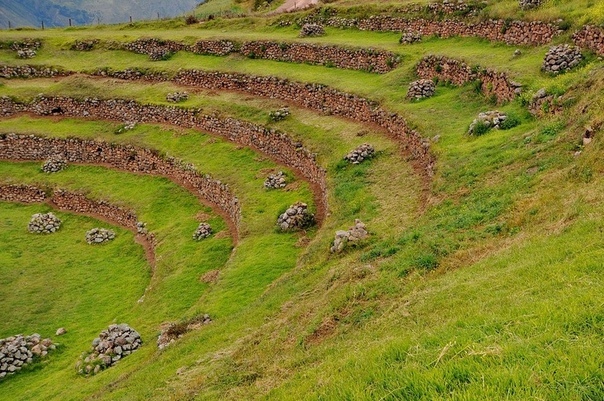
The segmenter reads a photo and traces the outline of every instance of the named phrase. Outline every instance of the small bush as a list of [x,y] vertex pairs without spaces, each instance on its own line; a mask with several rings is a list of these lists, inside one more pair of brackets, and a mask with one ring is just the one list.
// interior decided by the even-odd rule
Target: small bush
[[508,114],[506,119],[502,122],[500,124],[500,129],[505,130],[513,128],[521,124],[521,120],[520,119],[517,115],[513,114]]
[[473,137],[474,136],[481,136],[487,133],[491,128],[491,126],[486,123],[481,121],[477,121],[472,132]]
[[430,253],[431,254],[424,254],[419,256],[414,260],[413,265],[417,268],[419,269],[430,270],[437,268],[439,264],[437,259],[435,255]]
[[188,25],[192,25],[197,23],[200,21],[193,15],[188,15],[185,20],[185,23]]

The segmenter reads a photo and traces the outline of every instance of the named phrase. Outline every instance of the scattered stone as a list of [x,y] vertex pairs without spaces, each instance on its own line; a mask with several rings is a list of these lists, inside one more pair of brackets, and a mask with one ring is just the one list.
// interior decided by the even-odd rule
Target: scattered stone
[[309,227],[315,223],[315,219],[314,214],[309,213],[307,204],[301,202],[297,202],[292,205],[282,214],[278,217],[277,224],[282,231],[290,231],[304,229]]
[[288,107],[283,107],[281,108],[276,110],[270,111],[269,116],[270,120],[275,122],[283,120],[289,116],[290,112]]
[[139,333],[126,324],[114,324],[109,326],[107,330],[102,331],[97,338],[92,341],[92,346],[90,350],[82,354],[79,360],[76,364],[76,370],[79,374],[86,375],[92,375],[96,374],[102,370],[110,367],[120,360],[138,349],[142,344],[142,340]]
[[474,119],[469,128],[468,133],[470,135],[482,135],[487,131],[491,129],[497,129],[501,128],[501,124],[507,119],[507,115],[501,112],[497,111],[489,111],[480,113],[476,119]]
[[189,96],[188,92],[184,91],[186,92],[176,92],[168,93],[166,96],[166,100],[172,102],[176,103],[188,100]]
[[359,164],[365,160],[374,156],[375,150],[373,146],[369,144],[365,143],[353,150],[346,155],[343,159],[353,164]]
[[30,233],[41,234],[50,234],[55,232],[59,229],[62,221],[51,212],[48,213],[38,213],[33,215],[28,225],[28,230]]
[[325,31],[323,26],[319,24],[313,23],[307,23],[302,26],[300,33],[300,37],[318,36],[322,36],[325,35]]
[[55,173],[63,170],[67,167],[67,163],[66,160],[61,157],[54,157],[49,159],[44,162],[41,168],[43,172],[48,173]]
[[521,9],[526,10],[536,8],[540,6],[543,0],[519,0],[519,5]]
[[522,55],[522,51],[520,49],[516,49],[513,54],[514,57],[518,57]]
[[211,226],[207,223],[201,222],[193,234],[193,239],[197,241],[208,237],[212,234],[212,230]]
[[89,244],[99,244],[111,241],[115,238],[115,232],[111,230],[103,228],[93,228],[86,233],[86,242]]
[[286,176],[282,171],[278,171],[278,172],[274,174],[270,174],[266,179],[264,183],[264,188],[267,189],[278,189],[283,188],[287,185]]
[[136,127],[137,123],[135,122],[125,122],[124,124],[119,127],[116,131],[116,134],[121,134],[127,131],[132,130]]
[[552,46],[546,55],[542,67],[545,72],[556,74],[570,70],[580,64],[583,58],[580,48],[566,44],[556,46]]
[[346,231],[340,230],[336,232],[335,236],[334,241],[330,249],[331,253],[338,253],[343,251],[349,244],[351,245],[357,243],[362,240],[366,239],[369,235],[366,229],[366,225],[361,221],[359,219],[355,219],[355,225]]
[[9,337],[5,339],[0,339],[0,380],[19,371],[24,367],[32,363],[35,357],[42,357],[46,356],[49,350],[54,350],[57,346],[49,339],[42,339],[39,333],[28,336],[24,336],[20,334],[18,335]]
[[61,327],[62,328],[57,329],[56,334],[56,336],[60,336],[66,334],[67,332],[65,328]]
[[186,321],[178,323],[169,323],[166,327],[162,329],[157,341],[157,345],[160,350],[162,350],[172,344],[178,339],[188,332],[199,328],[204,325],[211,323],[213,321],[207,313],[196,318]]
[[423,39],[422,38],[421,34],[417,32],[413,32],[409,31],[402,34],[401,38],[399,39],[399,43],[402,44],[410,44],[419,42]]
[[411,82],[408,89],[407,98],[417,100],[433,96],[435,92],[435,84],[433,80],[425,79],[421,79],[416,81]]

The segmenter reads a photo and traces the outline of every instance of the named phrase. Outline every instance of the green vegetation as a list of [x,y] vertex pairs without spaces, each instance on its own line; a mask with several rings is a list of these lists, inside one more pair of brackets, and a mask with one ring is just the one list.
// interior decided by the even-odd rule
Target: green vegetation
[[[398,46],[399,34],[327,28],[327,36],[303,41],[388,49],[402,56],[401,67],[385,75],[247,58],[202,56],[181,52],[164,61],[150,62],[147,56],[109,49],[104,44],[88,53],[67,50],[75,39],[99,38],[105,43],[153,36],[192,43],[201,38],[298,40],[296,26],[279,27],[262,16],[214,20],[186,27],[183,21],[148,22],[126,26],[0,33],[1,41],[38,36],[45,42],[36,59],[19,61],[10,50],[0,50],[0,63],[57,65],[83,73],[98,68],[148,68],[173,74],[180,68],[243,72],[326,84],[343,91],[361,94],[404,116],[430,143],[437,160],[435,173],[426,186],[395,143],[375,128],[290,105],[288,118],[272,122],[269,113],[286,105],[279,101],[230,92],[194,90],[181,106],[252,121],[282,130],[312,150],[328,175],[329,214],[321,226],[305,232],[282,234],[274,227],[278,213],[297,200],[312,202],[311,188],[297,177],[285,190],[264,191],[262,184],[268,173],[281,169],[292,179],[293,173],[256,152],[198,131],[143,124],[116,136],[122,122],[22,115],[0,119],[0,131],[90,138],[149,147],[181,159],[228,184],[243,205],[242,237],[235,246],[226,232],[228,225],[187,191],[162,178],[120,173],[96,166],[72,166],[59,174],[41,174],[38,163],[0,162],[0,182],[26,183],[77,190],[133,209],[157,236],[157,264],[153,272],[130,232],[118,228],[116,241],[96,248],[84,243],[87,228],[107,224],[57,211],[65,224],[57,234],[37,238],[24,230],[32,213],[49,210],[49,206],[0,203],[0,310],[16,311],[0,323],[0,337],[23,332],[51,336],[60,325],[69,329],[58,351],[30,370],[0,382],[0,399],[225,400],[255,399],[454,400],[599,400],[604,398],[604,326],[602,260],[604,185],[602,126],[604,63],[591,55],[582,67],[554,78],[539,71],[547,46],[522,49],[522,56],[513,57],[515,47],[468,38],[426,38],[419,44]],[[415,103],[404,99],[416,62],[429,53],[465,59],[468,63],[507,72],[525,86],[522,98],[495,108],[509,115],[505,128],[480,136],[467,136],[467,128],[477,114],[495,107],[470,84],[460,87],[438,84],[435,96]],[[81,75],[64,78],[1,81],[0,94],[27,101],[40,94],[78,97],[125,98],[166,106],[165,94],[186,89],[167,82],[154,85]],[[91,378],[78,377],[72,367],[97,333],[111,323],[124,321],[141,332],[145,346],[115,366]],[[481,13],[508,18],[564,18],[570,21],[604,21],[596,2],[548,2],[540,9],[518,13],[516,0],[490,2]],[[214,322],[188,333],[162,352],[154,344],[162,322],[182,322],[208,312]],[[349,228],[357,217],[367,224],[370,239],[337,255],[327,253],[335,231]],[[564,97],[562,114],[535,118],[525,108],[540,88]],[[247,3],[213,0],[198,9],[198,16],[245,11]],[[376,157],[355,167],[341,160],[348,151],[365,142],[376,147]],[[200,220],[208,220],[217,234],[199,243],[190,236]],[[217,279],[199,280],[218,269]],[[349,0],[341,0],[333,6],[351,7]],[[592,141],[582,141],[587,130]]]

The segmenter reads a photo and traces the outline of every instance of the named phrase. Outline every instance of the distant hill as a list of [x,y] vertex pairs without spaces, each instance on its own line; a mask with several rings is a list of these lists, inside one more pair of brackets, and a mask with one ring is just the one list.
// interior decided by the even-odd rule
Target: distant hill
[[7,28],[10,20],[12,27],[33,26],[39,26],[42,20],[47,27],[68,25],[70,17],[73,24],[78,25],[101,23],[115,23],[128,21],[131,15],[134,20],[151,19],[157,18],[158,14],[161,18],[178,16],[192,10],[199,4],[201,0],[67,0],[0,0],[0,28]]

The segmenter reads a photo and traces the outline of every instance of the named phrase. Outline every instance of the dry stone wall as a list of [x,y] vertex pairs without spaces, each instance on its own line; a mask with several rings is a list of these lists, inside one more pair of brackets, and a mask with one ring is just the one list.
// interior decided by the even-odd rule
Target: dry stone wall
[[495,96],[499,102],[510,101],[516,98],[521,92],[522,85],[511,80],[507,74],[488,69],[481,69],[477,67],[472,67],[460,60],[439,56],[430,55],[423,58],[416,67],[416,72],[419,77],[423,79],[430,79],[437,78],[442,81],[446,81],[458,86],[478,80],[481,82],[481,90],[486,97]]
[[25,65],[21,66],[12,66],[2,65],[0,68],[0,78],[4,78],[8,79],[13,78],[41,78],[54,77],[67,76],[73,73],[57,67]]
[[587,25],[573,35],[573,40],[576,45],[582,48],[588,49],[592,51],[601,56],[604,56],[604,28],[594,26],[590,25]]

